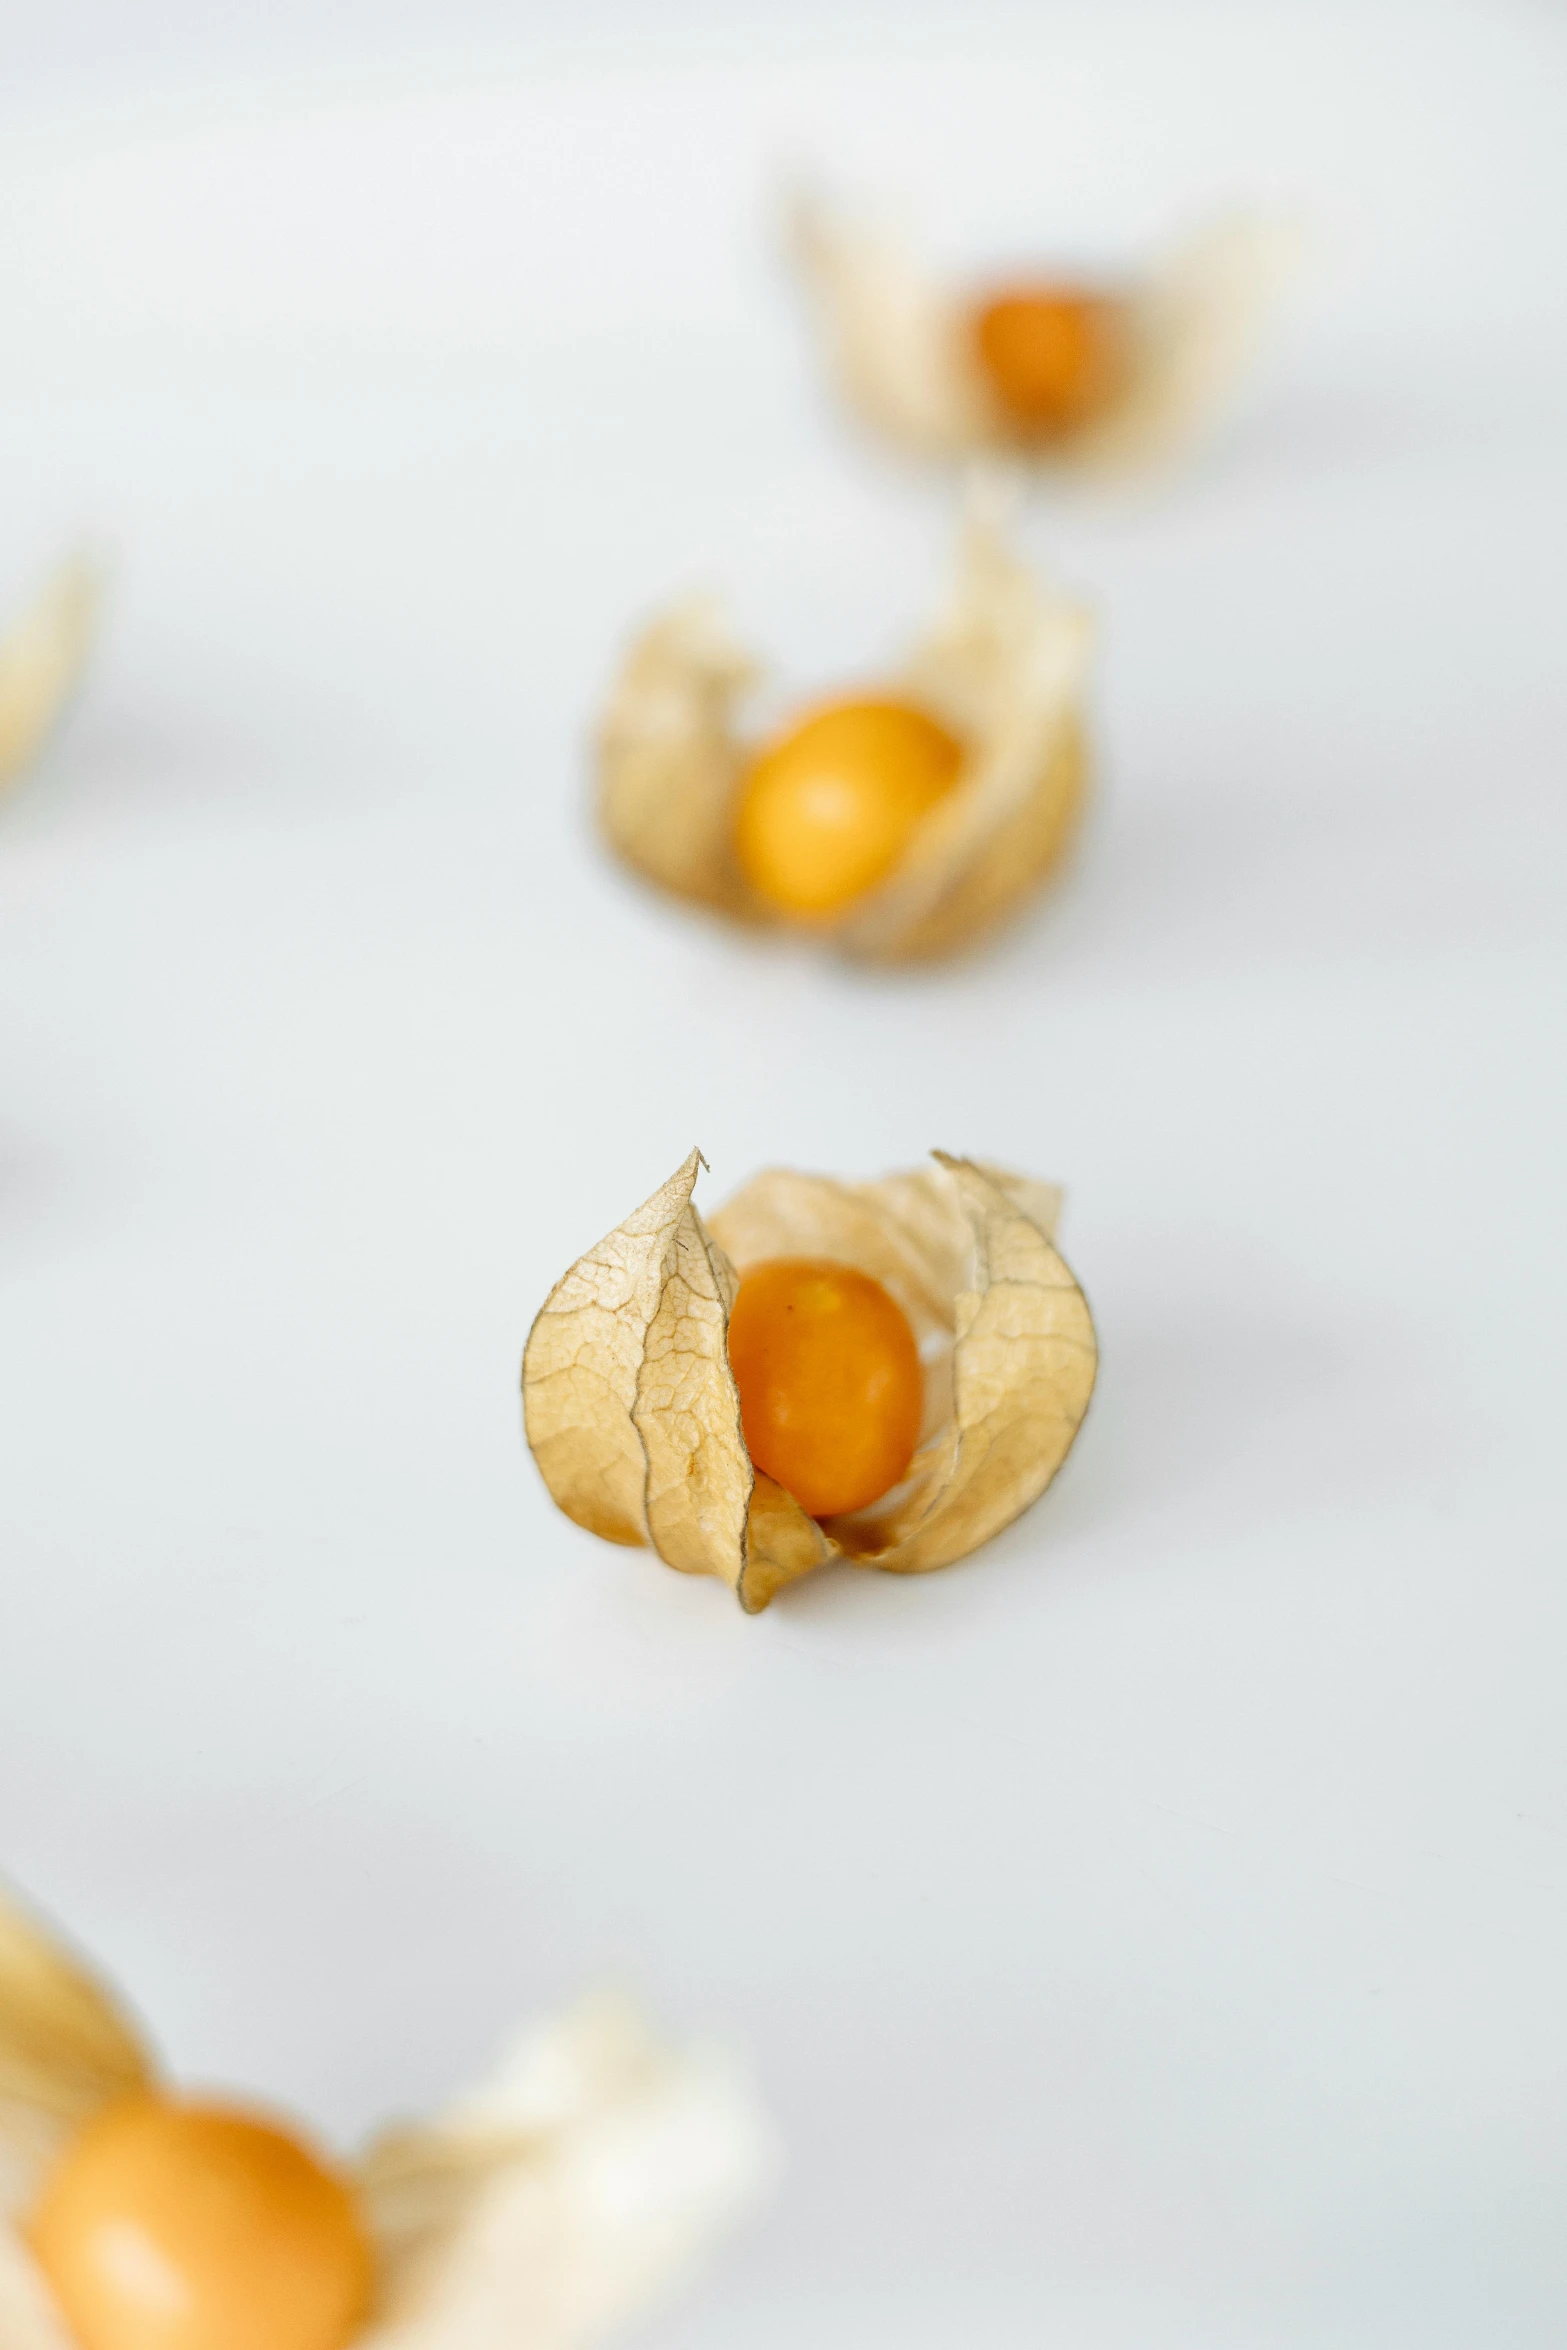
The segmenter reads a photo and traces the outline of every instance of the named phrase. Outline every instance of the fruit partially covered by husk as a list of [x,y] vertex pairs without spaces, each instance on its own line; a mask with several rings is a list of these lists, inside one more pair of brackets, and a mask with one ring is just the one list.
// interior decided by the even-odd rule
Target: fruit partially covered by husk
[[837,389],[865,424],[915,456],[950,460],[986,450],[1098,474],[1156,468],[1181,456],[1218,413],[1252,360],[1267,313],[1295,262],[1300,240],[1293,224],[1244,212],[1221,218],[1116,287],[1043,282],[1001,290],[1019,310],[1032,294],[1062,312],[1073,306],[1092,331],[1076,339],[1077,380],[1058,401],[1033,402],[986,331],[987,294],[942,283],[926,272],[900,241],[876,225],[814,197],[797,201],[790,220],[792,256],[806,288]]
[[[352,2336],[352,2350],[585,2350],[664,2292],[754,2197],[773,2165],[771,2132],[742,2073],[722,2053],[670,2051],[625,1999],[597,1996],[517,2038],[488,2077],[435,2118],[381,2134],[345,2176],[375,2252],[374,2315]],[[51,2173],[79,2130],[126,2093],[160,2093],[162,2069],[115,1996],[38,1921],[0,1892],[0,2343],[4,2350],[79,2350],[29,2243],[28,2224]]]
[[[562,1278],[534,1323],[524,1358],[526,1436],[554,1500],[577,1523],[615,1543],[650,1545],[670,1567],[718,1577],[754,1614],[785,1585],[835,1558],[897,1573],[920,1573],[963,1559],[1035,1502],[1066,1458],[1087,1409],[1098,1367],[1095,1334],[1085,1297],[1053,1243],[1060,1195],[1051,1187],[979,1162],[934,1153],[932,1166],[860,1184],[777,1169],[758,1175],[706,1223],[691,1201],[701,1160],[695,1151],[667,1183]],[[727,1340],[740,1277],[759,1263],[826,1259],[872,1276],[908,1317],[925,1369],[925,1424],[908,1473],[894,1490],[853,1515],[817,1521],[749,1456]]]
[[35,600],[0,641],[0,791],[18,778],[38,755],[75,688],[90,647],[100,599],[100,580],[96,568],[83,557],[66,562],[47,580]]
[[[885,963],[943,956],[973,945],[1021,908],[1057,865],[1073,834],[1087,782],[1083,708],[1091,635],[1085,612],[1039,582],[1010,552],[992,505],[976,500],[965,523],[952,593],[941,619],[886,688],[947,728],[962,750],[956,781],[914,824],[896,861],[861,896],[804,926],[848,955]],[[678,605],[637,639],[614,685],[599,733],[599,813],[603,832],[619,859],[668,892],[750,924],[788,922],[749,885],[737,855],[736,828],[741,789],[758,746],[741,721],[741,703],[758,676],[755,663],[731,639],[710,603]]]

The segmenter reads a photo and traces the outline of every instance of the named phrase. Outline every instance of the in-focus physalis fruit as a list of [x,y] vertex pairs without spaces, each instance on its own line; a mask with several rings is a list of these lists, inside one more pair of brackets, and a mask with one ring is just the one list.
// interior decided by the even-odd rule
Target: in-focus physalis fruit
[[1008,550],[993,504],[981,489],[970,505],[948,608],[899,674],[873,694],[815,704],[757,743],[741,725],[740,702],[757,674],[706,603],[682,604],[651,624],[634,644],[614,685],[600,731],[599,814],[608,843],[626,864],[670,892],[743,921],[801,926],[851,955],[883,962],[938,957],[974,944],[1025,904],[1061,859],[1079,815],[1087,777],[1082,716],[1091,633],[1084,611],[1043,586]]
[[987,450],[1106,472],[1159,465],[1180,455],[1217,413],[1255,353],[1262,322],[1297,254],[1299,234],[1277,218],[1240,214],[1221,219],[1120,285],[1041,275],[978,291],[942,285],[881,228],[814,197],[797,200],[791,216],[791,244],[839,390],[863,421],[912,453],[946,459]]
[[0,635],[0,791],[17,779],[34,760],[62,713],[78,681],[92,641],[101,594],[101,581],[96,567],[82,556],[60,565],[8,632]]
[[184,2103],[148,2091],[113,2102],[86,2124],[51,2175],[30,2225],[29,2242],[81,2350],[346,2350],[369,2312],[374,2259],[357,2199],[346,2184],[290,2133],[231,2108]]
[[14,1902],[0,1894],[0,2350],[516,2350],[523,2344],[582,2350],[653,2300],[751,2200],[772,2166],[771,2135],[744,2075],[724,2056],[668,2050],[625,1999],[596,1997],[516,2039],[487,2078],[433,2119],[385,2132],[341,2173],[282,2126],[230,2106],[185,2100],[165,2084],[137,2028],[109,1989]]
[[526,1436],[554,1501],[574,1521],[615,1543],[651,1546],[669,1566],[726,1581],[749,1613],[763,1609],[779,1588],[832,1559],[909,1574],[964,1558],[1042,1494],[1070,1450],[1092,1394],[1098,1353],[1087,1301],[1053,1243],[1060,1195],[1051,1187],[982,1163],[933,1153],[933,1165],[862,1184],[774,1169],[757,1177],[706,1222],[691,1202],[701,1160],[695,1151],[666,1184],[563,1276],[533,1324],[522,1365]]
[[741,1277],[729,1318],[728,1353],[739,1396],[743,1438],[753,1464],[789,1490],[814,1519],[851,1513],[878,1501],[906,1476],[919,1440],[924,1408],[923,1370],[911,1323],[887,1290],[873,1276],[827,1258],[764,1259]]

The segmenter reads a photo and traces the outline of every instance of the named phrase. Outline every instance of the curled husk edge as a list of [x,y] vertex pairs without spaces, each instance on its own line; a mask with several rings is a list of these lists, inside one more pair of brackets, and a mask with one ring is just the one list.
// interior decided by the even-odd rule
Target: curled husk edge
[[0,791],[17,779],[34,760],[61,715],[80,677],[93,638],[101,596],[101,578],[96,564],[82,555],[63,563],[44,584],[35,599],[0,642]]
[[[1041,583],[1009,552],[992,495],[981,487],[970,504],[948,608],[886,690],[902,691],[949,726],[966,749],[958,782],[919,823],[901,860],[883,880],[833,918],[802,925],[854,957],[889,962],[939,957],[974,944],[1019,908],[1039,887],[1069,845],[1084,796],[1087,765],[1081,716],[1092,630],[1085,612]],[[750,924],[777,924],[781,918],[751,893],[737,864],[733,839],[736,799],[753,745],[741,731],[740,704],[759,673],[707,599],[682,603],[655,620],[635,641],[613,686],[599,732],[598,815],[607,842],[622,861],[664,890]]]
[[[1098,1359],[1087,1301],[1052,1242],[1060,1196],[1050,1187],[990,1166],[936,1152],[932,1166],[860,1184],[777,1169],[760,1174],[706,1223],[691,1201],[701,1159],[694,1150],[678,1172],[558,1282],[530,1331],[522,1371],[527,1438],[554,1501],[575,1522],[615,1543],[650,1545],[669,1566],[725,1581],[748,1613],[764,1609],[777,1590],[834,1558],[898,1573],[922,1573],[965,1557],[1030,1506],[1063,1463],[1089,1405]],[[726,1339],[740,1268],[784,1256],[826,1257],[854,1265],[881,1281],[909,1317],[925,1363],[927,1406],[923,1438],[903,1485],[864,1512],[819,1523],[748,1457]]]
[[[379,2305],[354,2350],[581,2350],[650,2302],[703,2253],[764,2183],[774,2161],[771,2135],[742,2070],[722,2050],[670,2051],[627,1998],[600,1994],[516,2038],[487,2077],[432,2120],[383,2132],[350,2169],[378,2252]],[[158,2081],[158,2062],[113,1993],[39,1922],[0,1890],[0,2341],[6,2350],[76,2350],[27,2247],[23,2224],[51,2164],[100,2104]]]
[[1122,360],[1116,390],[1096,414],[1066,433],[1041,440],[1020,437],[985,380],[971,343],[971,301],[927,274],[901,241],[874,222],[841,211],[818,196],[799,196],[788,217],[790,253],[812,304],[839,392],[866,424],[914,455],[950,459],[989,450],[1043,464],[1103,474],[1158,468],[1182,456],[1229,398],[1255,354],[1265,320],[1299,255],[1297,224],[1269,215],[1242,211],[1219,217],[1148,266],[1120,290]]

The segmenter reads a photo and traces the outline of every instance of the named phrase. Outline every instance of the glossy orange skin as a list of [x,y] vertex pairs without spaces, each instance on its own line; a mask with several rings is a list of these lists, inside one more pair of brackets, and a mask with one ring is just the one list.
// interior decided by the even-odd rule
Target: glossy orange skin
[[1010,425],[1026,436],[1044,439],[1063,436],[1091,420],[1113,393],[1120,361],[1121,306],[1103,297],[1069,287],[1015,287],[993,297],[976,311],[971,325],[976,356],[994,398]]
[[833,914],[867,892],[898,863],[919,820],[955,783],[964,757],[961,745],[947,729],[915,705],[889,700],[838,700],[815,711],[757,755],[742,784],[737,808],[735,842],[740,866],[756,895],[785,913],[807,919]]
[[138,2094],[117,2100],[87,2124],[50,2177],[29,2229],[30,2243],[79,2350],[345,2350],[368,2317],[375,2274],[371,2247],[353,2195],[311,2152],[274,2126],[225,2108]]
[[776,1259],[748,1268],[741,1282],[729,1325],[729,1356],[740,1395],[745,1442],[755,1464],[790,1492],[810,1516],[829,1517],[866,1507],[902,1481],[918,1443],[923,1411],[923,1375],[913,1331],[903,1311],[880,1283],[857,1269],[825,1259]]

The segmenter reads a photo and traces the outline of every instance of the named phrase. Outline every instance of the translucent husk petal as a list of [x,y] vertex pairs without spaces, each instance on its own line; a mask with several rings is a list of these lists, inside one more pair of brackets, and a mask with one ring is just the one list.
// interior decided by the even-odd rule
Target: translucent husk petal
[[[432,2122],[389,2131],[373,2142],[358,2169],[358,2183],[381,2260],[377,2315],[355,2350],[582,2350],[661,2293],[752,2200],[775,2163],[772,2135],[748,2079],[723,2052],[667,2048],[628,1999],[601,1996],[518,2038],[489,2076]],[[21,2224],[65,2138],[106,2098],[147,2084],[151,2065],[114,1998],[45,1931],[7,1903],[0,1906],[0,2350],[76,2350],[27,2247]]]
[[601,1996],[518,2041],[487,2081],[431,2124],[389,2133],[370,2148],[361,2177],[367,2205],[383,2253],[383,2310],[364,2350],[578,2350],[663,2293],[753,2198],[773,2165],[772,2141],[748,2082],[717,2052],[675,2054],[658,2041],[629,2001]]
[[1102,410],[1074,431],[1042,441],[1025,440],[996,404],[971,351],[968,302],[930,276],[885,229],[812,198],[795,205],[790,246],[817,317],[830,368],[846,402],[870,427],[918,456],[955,458],[990,450],[1049,467],[1109,472],[1158,467],[1182,456],[1230,396],[1254,354],[1264,320],[1299,255],[1298,226],[1271,216],[1242,213],[1219,219],[1152,265],[1123,292],[1120,385]]
[[1239,213],[1214,222],[1163,258],[1128,295],[1126,327],[1132,355],[1120,396],[1071,444],[1070,459],[1086,469],[1109,473],[1154,469],[1183,457],[1231,398],[1257,353],[1270,311],[1299,260],[1303,239],[1297,223],[1276,217]]
[[[780,1170],[759,1175],[704,1226],[690,1198],[700,1160],[694,1152],[670,1183],[565,1277],[534,1326],[523,1368],[528,1437],[555,1500],[581,1524],[603,1531],[597,1500],[613,1475],[635,1484],[626,1430],[641,1444],[643,1490],[649,1497],[681,1479],[692,1493],[724,1496],[725,1512],[701,1519],[704,1541],[692,1541],[693,1509],[661,1519],[645,1502],[639,1535],[672,1566],[718,1575],[756,1613],[781,1586],[838,1556],[898,1573],[922,1572],[966,1556],[1038,1498],[1066,1457],[1089,1404],[1098,1359],[1088,1305],[1052,1241],[1060,1194],[1033,1180],[938,1152],[934,1166],[860,1185]],[[871,1511],[819,1525],[748,1460],[726,1345],[736,1266],[794,1254],[835,1258],[874,1275],[907,1312],[925,1361],[928,1421],[906,1482]],[[625,1301],[617,1335],[628,1356],[616,1396],[594,1367],[604,1354],[605,1267],[624,1268],[616,1295]],[[636,1335],[658,1331],[662,1316],[681,1333],[682,1383],[671,1388],[659,1353]],[[711,1289],[697,1315],[690,1308],[689,1263],[712,1267]],[[666,1311],[647,1291],[661,1280],[672,1299]],[[653,1378],[628,1357],[651,1351]],[[661,1254],[648,1248],[652,1227],[666,1235]]]
[[[992,485],[980,482],[972,491],[947,610],[890,685],[931,710],[955,731],[967,751],[959,782],[918,825],[903,858],[888,877],[832,921],[811,923],[811,931],[859,959],[892,962],[948,955],[976,943],[1029,899],[1058,862],[1071,837],[1085,792],[1086,764],[1081,713],[1091,639],[1083,610],[1042,585],[1009,551]],[[733,858],[734,802],[750,748],[740,729],[739,701],[755,667],[720,635],[708,607],[687,605],[658,620],[635,645],[612,693],[600,735],[600,814],[606,837],[622,860],[665,890],[752,923],[778,920],[749,893]]]
[[743,917],[749,910],[747,893],[733,859],[730,816],[742,755],[734,723],[735,706],[756,675],[752,661],[727,637],[719,614],[706,599],[679,604],[642,633],[622,670],[599,732],[599,821],[615,852],[649,879],[675,893]]
[[156,2069],[137,2027],[106,1985],[43,1924],[0,1889],[0,2343],[4,2350],[73,2350],[17,2227],[65,2144],[102,2104],[150,2083]]
[[61,714],[80,676],[93,637],[102,586],[96,566],[79,556],[61,566],[46,583],[32,605],[0,642],[0,789],[16,779],[32,763]]
[[878,431],[918,456],[953,457],[982,446],[993,436],[989,403],[954,325],[950,301],[894,233],[881,223],[844,217],[818,196],[800,196],[792,207],[787,228],[794,263],[815,305],[833,373],[848,404]]
[[726,1328],[734,1281],[690,1202],[701,1158],[694,1150],[673,1177],[559,1282],[534,1323],[524,1354],[523,1389],[527,1438],[555,1501],[576,1522],[616,1543],[650,1544],[682,1571],[716,1573],[738,1590],[743,1575],[745,1532],[754,1478],[739,1435],[739,1404],[727,1363]]
[[45,1926],[0,1892],[0,2117],[14,2108],[75,2127],[106,2100],[147,2084],[155,2068],[137,2027],[104,1984],[81,1961],[69,1954]]

